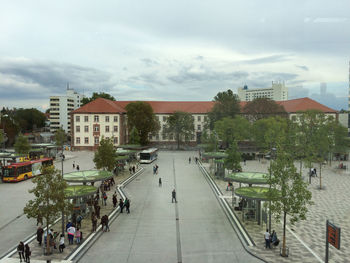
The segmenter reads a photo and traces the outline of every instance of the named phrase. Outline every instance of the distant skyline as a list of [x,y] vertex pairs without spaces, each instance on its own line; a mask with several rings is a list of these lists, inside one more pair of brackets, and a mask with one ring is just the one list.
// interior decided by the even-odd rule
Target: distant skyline
[[[347,109],[350,50],[350,0],[329,1],[302,0],[262,0],[243,1],[229,0],[183,1],[158,0],[140,1],[133,0],[125,1],[107,0],[102,3],[90,0],[62,1],[6,1],[1,4],[0,15],[0,107],[33,107],[44,111],[49,105],[49,95],[65,95],[67,81],[72,89],[89,96],[95,91],[109,93],[119,100],[211,100],[220,91],[231,89],[236,92],[237,88],[247,84],[249,88],[265,88],[270,86],[272,81],[284,81],[289,90],[289,99],[308,97],[337,110]],[[323,81],[327,83],[327,93],[320,95],[320,85]]]

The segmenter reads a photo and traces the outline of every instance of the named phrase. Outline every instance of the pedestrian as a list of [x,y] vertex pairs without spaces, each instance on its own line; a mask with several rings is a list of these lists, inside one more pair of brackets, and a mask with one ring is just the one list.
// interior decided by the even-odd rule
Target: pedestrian
[[67,229],[69,243],[70,245],[74,243],[74,237],[76,230],[73,224],[72,226]]
[[73,169],[75,169],[75,161],[73,161]]
[[118,194],[114,193],[112,199],[113,203],[113,207],[116,208],[117,202],[117,195]]
[[106,192],[103,192],[103,197],[104,205],[106,206],[107,205],[106,202],[108,197],[107,196]]
[[156,165],[156,174],[158,174],[159,168],[159,167],[156,163],[155,167]]
[[37,227],[40,223],[40,225],[43,225],[43,220],[41,215],[38,215],[37,218]]
[[77,228],[81,228],[81,223],[83,218],[82,215],[78,215],[77,220],[76,218],[77,224]]
[[37,240],[40,246],[42,245],[42,238],[44,231],[40,225],[37,229]]
[[97,218],[95,214],[96,213],[92,213],[91,219],[92,221],[92,232],[95,232],[97,228]]
[[270,234],[268,229],[266,229],[266,231],[264,235],[265,241],[265,248],[271,248],[270,245]]
[[244,165],[246,165],[246,159],[244,157],[244,161],[243,159],[244,162]]
[[81,170],[80,169],[79,165],[76,166],[77,171]]
[[75,234],[76,242],[78,244],[80,244],[81,238],[81,232],[79,228],[77,227]]
[[26,244],[25,247],[25,252],[24,250],[25,258],[25,262],[30,263],[30,260],[31,252],[30,248],[28,244]]
[[96,208],[96,212],[95,210],[96,214],[96,216],[99,220],[100,218],[100,212],[101,208],[97,203]]
[[123,213],[124,204],[122,199],[120,197],[119,201],[120,213]]
[[65,247],[64,241],[65,242],[64,234],[63,233],[60,235],[59,246],[59,252],[62,253]]
[[124,205],[126,209],[127,213],[130,213],[130,201],[127,197],[124,202]]
[[132,169],[130,165],[129,168],[129,173],[132,174]]
[[74,226],[77,225],[77,217],[75,213],[73,213],[72,218],[72,223]]
[[159,176],[159,187],[163,186],[162,185],[162,180]]
[[175,189],[173,189],[172,194],[172,204],[175,200],[175,203],[177,203],[176,197],[176,193]]
[[153,168],[153,175],[157,174],[156,173],[156,165],[154,165]]
[[110,231],[108,223],[109,223],[109,220],[108,215],[104,215],[101,219],[102,228],[103,232],[107,232],[107,231],[109,232]]
[[135,166],[132,167],[133,172],[134,174],[136,169]]
[[315,177],[317,177],[317,171],[315,167],[314,170]]
[[189,157],[189,165],[191,162],[191,157]]
[[195,162],[197,165],[198,161],[198,158],[196,156],[195,158]]
[[17,249],[20,259],[20,262],[22,262],[22,259],[25,260],[24,253],[24,248],[25,250],[24,245],[24,243],[21,241],[18,246]]

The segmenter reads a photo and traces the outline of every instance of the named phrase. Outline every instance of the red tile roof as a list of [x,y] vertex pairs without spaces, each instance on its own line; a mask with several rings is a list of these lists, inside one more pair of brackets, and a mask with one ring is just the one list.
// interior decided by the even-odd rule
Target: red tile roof
[[[170,114],[176,111],[181,111],[196,114],[204,114],[210,111],[214,105],[214,101],[144,101],[150,104],[153,109],[154,113],[159,114]],[[126,113],[125,107],[130,103],[135,101],[113,101],[101,98],[95,100],[72,112],[73,113]],[[277,101],[277,103],[283,106],[288,113],[293,113],[299,111],[311,110],[312,109],[319,110],[326,113],[335,113],[338,112],[317,102],[311,99],[307,98],[299,98],[301,99],[296,99],[284,101]],[[241,108],[243,108],[246,104],[246,102],[240,102]]]

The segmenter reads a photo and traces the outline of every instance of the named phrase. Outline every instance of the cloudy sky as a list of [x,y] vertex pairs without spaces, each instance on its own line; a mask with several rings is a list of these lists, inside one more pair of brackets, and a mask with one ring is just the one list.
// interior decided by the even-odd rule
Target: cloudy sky
[[[88,96],[94,91],[103,91],[111,94],[119,100],[211,100],[220,91],[231,89],[235,91],[246,83],[249,88],[262,88],[270,86],[272,81],[286,81],[291,99],[308,96],[336,109],[347,108],[350,49],[350,0],[241,0],[104,0],[100,1],[90,0],[58,1],[36,0],[32,1],[0,0],[0,107],[36,107],[43,110],[48,107],[50,95],[64,95],[67,81],[73,89]],[[327,94],[320,94],[320,82],[327,82]]]

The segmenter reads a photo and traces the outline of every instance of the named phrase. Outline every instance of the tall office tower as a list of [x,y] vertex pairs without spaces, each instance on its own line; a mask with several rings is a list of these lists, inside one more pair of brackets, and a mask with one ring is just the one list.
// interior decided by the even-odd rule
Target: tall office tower
[[62,127],[65,132],[70,133],[70,123],[71,125],[70,116],[70,112],[80,107],[81,105],[81,100],[83,99],[84,95],[78,93],[69,87],[69,83],[67,85],[66,95],[60,96],[50,96],[50,132],[54,132],[61,127]]

